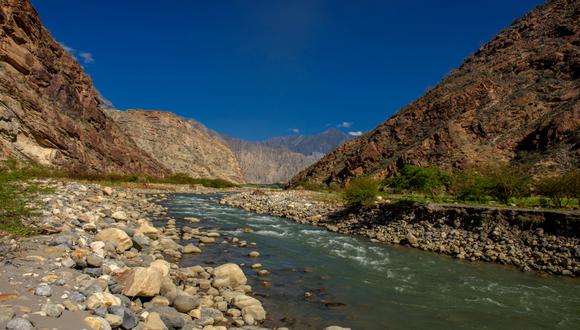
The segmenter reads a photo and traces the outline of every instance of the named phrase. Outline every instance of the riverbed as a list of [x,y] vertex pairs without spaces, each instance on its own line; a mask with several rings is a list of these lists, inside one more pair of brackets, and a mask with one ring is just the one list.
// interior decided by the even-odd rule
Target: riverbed
[[[293,329],[318,329],[334,324],[362,329],[580,329],[580,280],[576,279],[520,272],[509,267],[485,263],[466,262],[436,254],[403,247],[370,242],[366,239],[333,233],[311,226],[298,224],[287,219],[252,213],[218,204],[219,195],[172,194],[163,203],[169,210],[169,216],[175,218],[178,224],[192,226],[183,217],[198,217],[202,228],[219,228],[222,235],[256,243],[256,247],[241,248],[219,243],[205,246],[201,255],[186,256],[181,262],[183,267],[200,263],[208,265],[232,262],[243,264],[256,295],[263,303],[270,316],[269,325],[284,324]],[[249,267],[257,262],[272,273],[267,276],[259,276]],[[260,251],[260,258],[248,258],[248,253],[254,250]]]

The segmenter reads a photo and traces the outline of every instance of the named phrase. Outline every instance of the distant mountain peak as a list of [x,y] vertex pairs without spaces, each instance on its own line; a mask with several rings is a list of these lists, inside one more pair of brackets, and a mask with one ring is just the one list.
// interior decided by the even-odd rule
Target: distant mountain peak
[[325,154],[331,151],[349,139],[350,136],[336,128],[330,128],[321,133],[313,135],[297,135],[274,137],[258,143],[266,146],[278,148],[283,148],[288,150],[306,155],[311,155],[316,153]]

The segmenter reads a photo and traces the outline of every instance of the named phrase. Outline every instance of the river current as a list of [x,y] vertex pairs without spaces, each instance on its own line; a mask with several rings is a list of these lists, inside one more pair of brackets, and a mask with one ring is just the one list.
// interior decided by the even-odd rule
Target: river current
[[[321,329],[330,325],[338,325],[358,330],[415,329],[580,329],[580,280],[522,272],[508,267],[480,262],[473,263],[410,248],[374,243],[367,239],[337,234],[282,218],[251,213],[219,204],[217,195],[172,194],[163,203],[169,210],[169,215],[177,220],[178,225],[197,226],[207,229],[218,228],[223,237],[237,237],[241,240],[257,243],[256,247],[241,248],[219,243],[204,246],[202,255],[188,255],[182,261],[182,267],[198,264],[213,266],[228,262],[242,264],[256,295],[263,303],[271,318],[265,325],[285,325],[294,330]],[[261,278],[249,266],[257,262],[273,273]],[[202,223],[193,225],[183,221],[183,217],[198,217]],[[253,250],[260,251],[260,258],[250,258],[246,255]],[[251,228],[253,232],[245,232],[243,228]]]

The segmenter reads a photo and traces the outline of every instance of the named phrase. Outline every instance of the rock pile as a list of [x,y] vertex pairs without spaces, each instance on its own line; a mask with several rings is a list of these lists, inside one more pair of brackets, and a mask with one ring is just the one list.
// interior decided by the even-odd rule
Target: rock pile
[[194,266],[181,269],[176,262],[184,253],[200,253],[202,249],[192,244],[183,247],[179,243],[181,239],[199,239],[200,245],[209,244],[221,236],[216,232],[204,232],[197,228],[177,228],[175,220],[168,220],[166,228],[156,228],[149,219],[153,215],[162,216],[167,210],[154,202],[165,197],[161,194],[147,195],[88,184],[50,182],[57,192],[43,199],[46,206],[40,217],[30,220],[30,225],[47,234],[25,239],[0,238],[3,247],[0,262],[0,292],[12,295],[2,294],[2,308],[0,312],[0,327],[11,329],[56,328],[50,319],[59,319],[70,328],[101,330],[110,329],[189,329],[215,330],[220,329],[266,329],[259,326],[268,316],[260,301],[250,296],[252,291],[242,270],[238,265],[230,263],[214,267]]

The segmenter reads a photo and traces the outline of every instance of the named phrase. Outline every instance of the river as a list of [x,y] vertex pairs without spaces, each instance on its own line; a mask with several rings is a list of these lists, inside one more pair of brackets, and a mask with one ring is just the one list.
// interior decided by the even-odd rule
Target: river
[[[169,216],[175,218],[179,225],[197,226],[183,221],[184,216],[201,218],[200,228],[218,228],[224,237],[234,237],[258,244],[255,248],[242,248],[218,243],[202,247],[203,254],[183,257],[182,267],[198,264],[209,266],[230,262],[242,264],[256,295],[263,303],[271,318],[265,325],[278,325],[282,323],[294,330],[320,329],[330,325],[339,325],[358,330],[415,329],[580,329],[580,280],[521,272],[509,267],[481,262],[468,262],[410,248],[374,243],[366,239],[333,233],[315,227],[299,224],[287,219],[251,213],[217,203],[219,195],[172,194],[163,203],[169,210]],[[257,261],[273,273],[261,278],[249,267]],[[246,254],[255,249],[262,254],[257,258],[249,258]],[[244,232],[243,228],[252,228],[254,232]],[[272,286],[263,286],[264,279]]]

